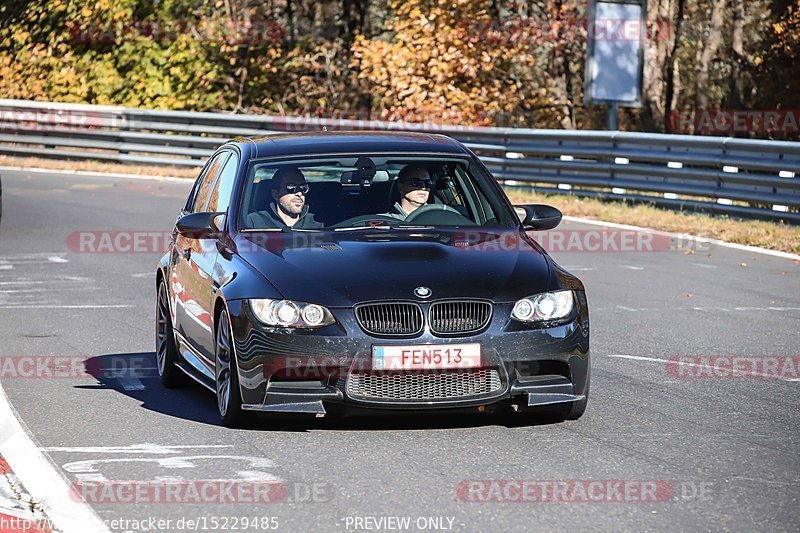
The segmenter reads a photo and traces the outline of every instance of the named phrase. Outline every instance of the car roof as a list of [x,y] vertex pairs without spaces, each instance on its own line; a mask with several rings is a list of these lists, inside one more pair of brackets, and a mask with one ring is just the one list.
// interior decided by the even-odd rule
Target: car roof
[[228,144],[249,145],[251,160],[271,157],[363,153],[423,153],[468,154],[469,152],[461,143],[444,135],[409,132],[322,132],[290,133],[248,138],[240,137],[233,140]]

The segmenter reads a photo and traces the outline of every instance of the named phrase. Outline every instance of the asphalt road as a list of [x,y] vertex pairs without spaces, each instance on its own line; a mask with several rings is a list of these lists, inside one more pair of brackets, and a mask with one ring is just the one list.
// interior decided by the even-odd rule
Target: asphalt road
[[[794,376],[692,377],[670,371],[665,361],[676,356],[800,356],[800,265],[791,260],[714,246],[708,249],[641,252],[554,252],[555,260],[582,277],[587,287],[592,325],[592,395],[586,415],[579,421],[530,425],[495,416],[306,420],[275,427],[259,421],[252,429],[231,430],[218,425],[214,396],[197,386],[165,391],[153,377],[1,378],[4,390],[35,441],[69,482],[104,479],[114,481],[275,479],[288,486],[288,499],[280,503],[95,503],[93,507],[102,519],[146,520],[155,517],[174,520],[168,529],[178,531],[177,519],[221,517],[275,517],[279,531],[351,531],[403,525],[387,517],[409,517],[408,530],[432,529],[438,524],[453,531],[721,531],[797,531],[800,527],[800,461],[800,381]],[[0,356],[79,357],[153,367],[154,272],[159,253],[82,253],[73,246],[76,231],[169,231],[190,187],[185,183],[3,171],[3,215],[0,231]],[[572,482],[569,502],[470,502],[456,489],[467,480],[544,480]],[[583,502],[572,490],[578,485],[607,480],[659,484],[659,501],[638,501],[632,492],[620,502]],[[561,227],[573,230],[597,229],[572,222]]]

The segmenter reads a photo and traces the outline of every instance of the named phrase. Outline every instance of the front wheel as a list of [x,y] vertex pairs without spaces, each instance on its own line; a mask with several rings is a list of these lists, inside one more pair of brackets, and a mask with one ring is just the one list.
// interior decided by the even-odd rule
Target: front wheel
[[589,386],[589,382],[587,382],[585,391],[585,395],[584,399],[573,403],[565,415],[565,420],[576,420],[580,418],[585,412],[587,407],[590,387]]
[[216,332],[215,351],[215,362],[216,392],[218,408],[223,424],[227,427],[237,427],[241,424],[243,417],[242,403],[238,375],[238,370],[232,348],[232,340],[230,326],[227,312],[223,310],[220,314]]
[[157,369],[162,385],[167,388],[174,388],[184,384],[184,376],[182,372],[176,365],[178,361],[178,354],[171,319],[166,283],[161,281],[158,288],[156,306],[156,329],[155,334]]

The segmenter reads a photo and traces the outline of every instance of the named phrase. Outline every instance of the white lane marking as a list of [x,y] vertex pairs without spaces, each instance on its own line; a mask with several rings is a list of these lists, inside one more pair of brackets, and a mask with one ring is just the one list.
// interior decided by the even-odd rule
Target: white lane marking
[[0,309],[101,309],[124,308],[130,308],[134,307],[133,305],[123,304],[114,304],[104,305],[100,304],[96,305],[92,304],[93,305],[16,305],[13,304],[9,305],[0,305]]
[[678,239],[688,240],[701,243],[707,243],[738,250],[773,256],[796,261],[800,260],[800,255],[793,254],[779,251],[766,249],[753,246],[743,245],[715,239],[658,230],[636,226],[595,220],[577,217],[567,216],[563,216],[564,220],[588,224],[642,232],[656,234]]
[[8,263],[0,262],[0,270],[9,270],[13,269],[13,265]]
[[65,276],[61,277],[57,276],[51,276],[46,280],[32,280],[27,277],[23,278],[19,278],[13,281],[0,281],[0,285],[6,286],[7,285],[13,286],[26,285],[57,283],[72,282],[88,282],[92,281],[92,278],[79,277],[75,276]]
[[280,479],[274,475],[266,472],[260,471],[254,471],[249,470],[245,471],[241,471],[237,472],[239,478],[244,480],[251,481],[279,481]]
[[779,307],[775,306],[761,307],[735,307],[731,308],[710,306],[676,307],[653,307],[655,308],[641,307],[635,308],[618,305],[613,308],[601,307],[597,307],[593,308],[593,312],[599,312],[613,310],[623,310],[633,312],[648,312],[653,311],[660,312],[687,311],[691,310],[705,312],[715,311],[728,312],[758,311],[763,312],[768,312],[772,311],[777,312],[800,311],[800,307]]
[[36,446],[31,438],[23,428],[7,398],[1,383],[0,385],[0,445],[0,450],[17,477],[30,495],[42,504],[44,511],[62,533],[109,532],[98,516],[88,505],[73,500],[70,496],[70,488],[66,480]]
[[143,273],[133,274],[132,277],[135,278],[139,278],[154,277],[154,273],[152,272],[145,272],[147,273]]
[[134,368],[112,369],[105,375],[111,378],[121,378],[134,377],[139,378],[145,376],[145,371],[150,371],[157,370],[157,367],[138,367]]
[[58,256],[48,256],[47,260],[53,263],[67,263],[70,262],[66,259],[62,257]]
[[639,271],[640,270],[644,270],[644,267],[632,265],[622,265],[622,269],[623,268],[631,270],[635,270]]
[[128,391],[132,391],[145,390],[145,385],[138,378],[132,377],[120,377],[122,378],[117,378],[117,382],[122,386],[124,390]]
[[232,448],[234,445],[161,445],[148,443],[125,446],[75,447],[47,447],[41,448],[42,451],[53,452],[83,453],[144,454],[154,454],[158,455],[179,454],[185,449],[205,449]]
[[569,271],[592,271],[596,269],[592,267],[591,267],[568,266],[563,267]]
[[718,267],[715,265],[704,263],[700,263],[694,262],[696,263],[692,263],[692,265],[704,268],[711,269],[715,269]]
[[39,293],[44,292],[51,292],[53,289],[39,288],[30,288],[28,289],[0,289],[0,293],[6,293],[10,294],[17,293],[31,293],[35,292]]
[[87,482],[100,482],[107,481],[107,478],[103,474],[95,473],[80,473],[75,476],[78,482],[82,482],[80,481]]
[[757,482],[762,483],[768,484],[772,484],[784,486],[795,487],[800,483],[800,479],[790,482],[786,482],[756,478],[751,478],[740,476],[733,476],[734,479]]
[[61,256],[66,255],[67,252],[59,251],[54,251],[50,252],[26,252],[15,254],[6,254],[0,255],[0,260],[15,259],[33,259],[46,257],[51,256]]
[[[714,370],[714,366],[677,360],[670,360],[657,358],[620,354],[609,354],[609,357],[617,358],[621,358],[640,361],[664,363],[665,364],[671,364],[709,369]],[[743,375],[758,377],[772,378],[788,382],[800,382],[800,379],[796,378],[787,378],[775,375],[767,374],[756,372],[750,372],[742,371]]]
[[81,176],[105,177],[112,178],[123,178],[172,182],[178,182],[190,184],[194,182],[194,178],[183,178],[167,176],[142,175],[119,173],[109,173],[92,171],[64,170],[55,169],[19,167],[13,166],[0,166],[0,170],[4,170],[26,172]]
[[196,456],[153,458],[126,458],[104,459],[92,459],[67,463],[63,465],[64,470],[71,473],[90,473],[97,472],[97,464],[126,463],[155,463],[166,468],[191,468],[196,466],[194,461],[201,459],[209,459],[213,460],[226,459],[246,461],[254,468],[271,468],[275,466],[274,462],[264,457],[246,456],[220,455],[200,455]]

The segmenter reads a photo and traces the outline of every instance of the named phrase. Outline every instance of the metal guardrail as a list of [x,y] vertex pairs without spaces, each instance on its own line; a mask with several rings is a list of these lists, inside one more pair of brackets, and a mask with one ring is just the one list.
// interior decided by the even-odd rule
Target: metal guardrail
[[463,127],[390,122],[169,111],[0,99],[0,154],[65,159],[89,159],[115,162],[199,167],[215,148],[232,137],[267,135],[283,132],[353,130],[413,131],[445,134],[460,140],[481,157],[497,178],[509,186],[531,188],[542,193],[565,194],[652,203],[662,206],[800,223],[800,143],[730,138],[624,132]]

